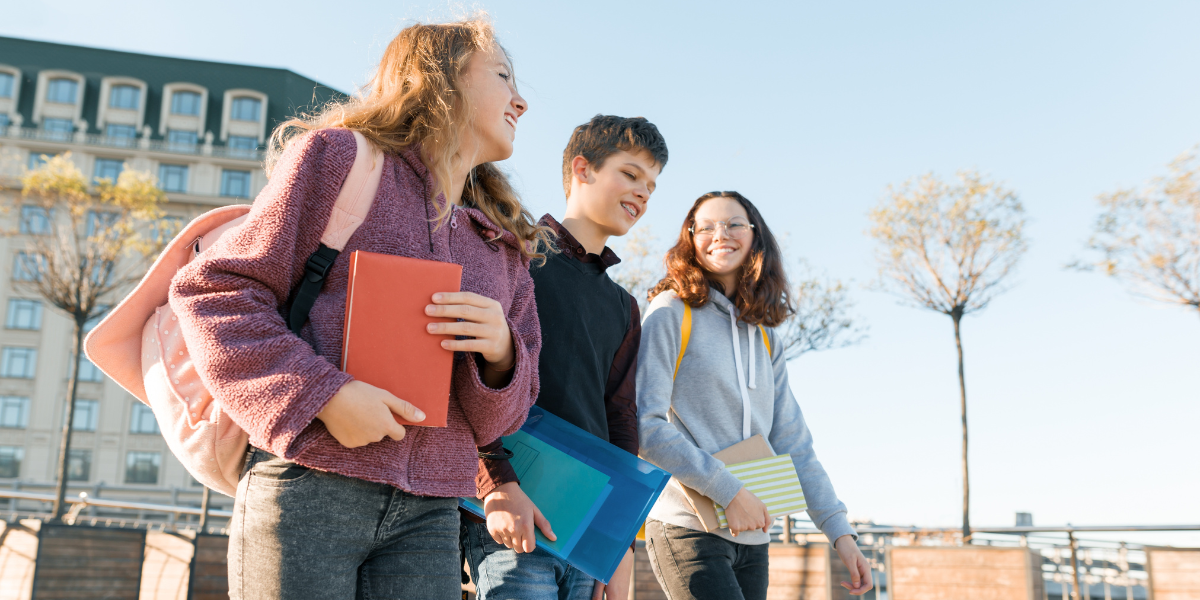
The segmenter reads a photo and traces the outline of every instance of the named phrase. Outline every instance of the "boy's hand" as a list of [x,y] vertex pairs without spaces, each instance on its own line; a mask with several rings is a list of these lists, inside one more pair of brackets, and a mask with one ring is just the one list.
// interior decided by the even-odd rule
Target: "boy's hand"
[[736,537],[739,532],[758,529],[768,532],[772,520],[765,504],[744,486],[737,494],[725,510],[731,534]]
[[852,582],[841,581],[841,585],[852,595],[861,596],[872,588],[873,584],[870,565],[851,535],[843,535],[835,541],[834,546],[851,575]]
[[523,491],[517,482],[509,482],[499,486],[484,498],[484,507],[488,530],[495,541],[519,553],[532,552],[536,547],[535,524],[550,541],[557,541],[548,521]]
[[393,418],[393,413],[410,422],[419,422],[425,419],[424,413],[409,403],[398,398],[387,391],[357,380],[352,380],[341,388],[315,417],[323,422],[329,432],[339,443],[348,448],[355,448],[379,441],[386,437],[399,441],[406,435],[406,429]]
[[475,339],[446,339],[441,342],[442,347],[451,351],[478,352],[493,370],[505,371],[511,368],[515,357],[511,333],[501,304],[495,300],[471,292],[435,293],[432,298],[433,304],[426,306],[426,315],[462,320],[458,322],[428,324],[427,332],[437,335],[463,336]]
[[632,550],[628,548],[624,557],[610,579],[609,584],[605,585],[599,581],[595,582],[593,591],[592,600],[626,600],[629,596],[634,558]]

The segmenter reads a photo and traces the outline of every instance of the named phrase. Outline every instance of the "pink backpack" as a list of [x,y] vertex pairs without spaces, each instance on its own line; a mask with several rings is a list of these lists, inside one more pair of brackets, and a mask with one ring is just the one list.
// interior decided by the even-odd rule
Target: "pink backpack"
[[[248,447],[248,434],[226,415],[199,378],[180,331],[178,320],[167,301],[170,282],[178,270],[209,248],[223,234],[244,222],[251,207],[247,205],[231,205],[212,210],[191,221],[166,247],[134,290],[91,331],[85,342],[86,355],[100,369],[138,399],[151,407],[170,450],[199,482],[214,490],[234,497]],[[367,215],[377,191],[383,168],[382,153],[354,130],[357,147],[356,159],[339,193],[328,224],[321,238],[321,247],[309,258],[305,276],[296,292],[288,319],[290,328],[297,333],[305,321],[327,273],[337,255]]]

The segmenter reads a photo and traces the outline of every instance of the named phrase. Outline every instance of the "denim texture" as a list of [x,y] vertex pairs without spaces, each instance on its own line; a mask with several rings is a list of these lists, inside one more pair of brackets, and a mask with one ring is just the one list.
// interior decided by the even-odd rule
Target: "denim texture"
[[494,540],[487,529],[486,523],[473,523],[463,519],[461,537],[472,579],[477,587],[477,600],[590,600],[595,580],[581,571],[539,547],[530,553],[517,553]]
[[715,535],[649,519],[646,523],[646,547],[654,574],[670,600],[766,600],[769,581],[768,544],[738,544]]
[[312,469],[278,458],[265,451],[252,449],[239,485],[231,527],[228,561],[231,600],[294,600],[405,599],[456,600],[461,598],[457,501],[453,498],[420,497],[390,486]]

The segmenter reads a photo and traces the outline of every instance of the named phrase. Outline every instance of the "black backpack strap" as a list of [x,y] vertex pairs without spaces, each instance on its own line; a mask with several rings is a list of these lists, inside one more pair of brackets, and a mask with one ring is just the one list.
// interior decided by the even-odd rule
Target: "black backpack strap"
[[305,266],[305,272],[292,301],[288,317],[288,325],[292,332],[299,336],[302,327],[308,320],[309,314],[323,286],[326,277],[340,252],[328,247],[322,243],[319,247],[308,259]]

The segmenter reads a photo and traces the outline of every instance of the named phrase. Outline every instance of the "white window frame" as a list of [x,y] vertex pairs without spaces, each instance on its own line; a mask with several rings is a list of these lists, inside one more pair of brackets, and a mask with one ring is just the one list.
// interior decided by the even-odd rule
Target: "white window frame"
[[[14,330],[37,331],[41,329],[43,313],[43,306],[40,300],[24,298],[9,298],[7,302],[5,321],[5,328]],[[17,316],[18,310],[31,310],[31,315],[32,327],[20,327],[18,321]],[[27,307],[26,309],[17,309],[17,305],[23,305]]]
[[[94,432],[98,430],[99,418],[99,400],[84,398],[80,398],[75,400],[76,405],[72,420],[71,430],[75,432]],[[93,409],[90,413],[88,422],[83,424],[82,427],[77,427],[76,423],[81,417],[82,412],[78,409],[81,403],[90,403]]]
[[[31,402],[30,397],[10,395],[0,396],[0,428],[7,429],[24,429],[28,427],[29,415]],[[18,415],[17,422],[13,424],[5,423],[3,418],[10,408],[15,408]]]
[[[137,400],[133,400],[130,416],[129,433],[135,435],[161,435],[158,423],[150,407]],[[146,429],[139,425],[150,424],[150,428]]]
[[9,127],[18,126],[20,122],[18,118],[17,105],[19,101],[22,79],[22,73],[20,69],[6,64],[0,64],[0,73],[8,74],[13,76],[13,93],[11,98],[0,98],[0,112],[8,115],[10,123]]
[[37,374],[37,348],[22,346],[6,346],[0,349],[0,361],[7,363],[10,355],[9,351],[14,351],[18,350],[27,351],[25,369],[24,373],[15,373],[7,371],[9,364],[0,364],[0,377],[19,379],[35,379]]
[[[173,117],[184,119],[197,119],[197,124],[195,130],[200,138],[203,138],[205,125],[207,117],[208,89],[200,85],[186,82],[174,82],[163,85],[162,102],[159,123],[159,135],[165,137],[168,128],[185,129],[177,124],[173,127],[169,127]],[[172,115],[170,111],[172,95],[177,91],[188,91],[201,94],[199,114],[195,116],[185,115]]]
[[[0,446],[0,454],[6,454],[11,452],[13,458],[17,464],[17,473],[10,478],[19,478],[22,465],[24,461],[24,447],[18,446]],[[6,474],[4,477],[9,478]]]
[[44,114],[47,102],[46,97],[50,80],[55,79],[74,79],[77,83],[77,92],[74,104],[74,114],[72,121],[77,123],[81,120],[83,107],[83,98],[86,88],[86,81],[83,75],[69,71],[61,70],[43,70],[38,73],[37,86],[32,117],[33,122],[40,125]]
[[227,141],[230,129],[232,100],[241,97],[250,97],[260,101],[261,107],[256,134],[259,145],[263,144],[265,137],[266,117],[268,109],[268,96],[264,93],[249,89],[231,89],[225,91],[222,106],[222,115],[220,139],[223,143]]
[[[143,128],[145,112],[148,96],[148,86],[144,81],[129,77],[114,76],[101,79],[100,100],[97,110],[97,121],[96,128],[102,132],[106,130],[106,126],[109,122],[107,117],[110,110],[121,111],[126,111],[129,109],[114,109],[109,106],[113,87],[120,85],[126,85],[139,88],[140,92],[135,127],[139,131]],[[128,125],[128,123],[118,123],[116,124]]]

